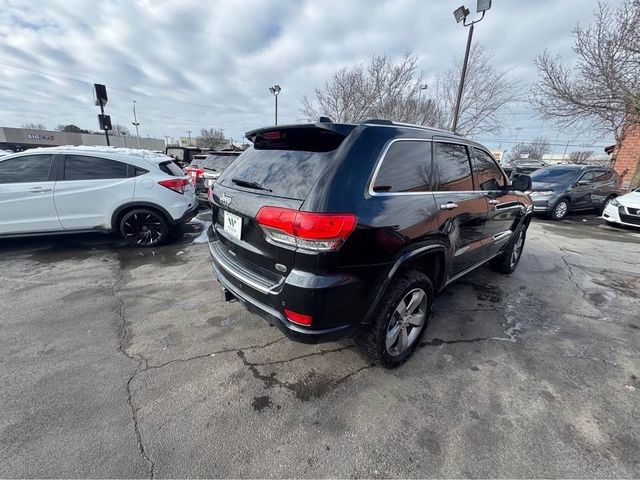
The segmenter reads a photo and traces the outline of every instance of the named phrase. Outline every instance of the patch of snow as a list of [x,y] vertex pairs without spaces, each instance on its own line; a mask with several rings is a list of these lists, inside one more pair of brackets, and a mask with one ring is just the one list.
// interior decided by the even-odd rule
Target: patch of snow
[[[198,221],[193,223],[198,223],[203,225],[203,227],[201,231],[199,236],[195,238],[195,239],[191,242],[195,244],[208,243],[208,236],[207,232],[212,223],[211,221],[203,221],[198,219]],[[195,220],[197,219],[193,219],[192,222]]]

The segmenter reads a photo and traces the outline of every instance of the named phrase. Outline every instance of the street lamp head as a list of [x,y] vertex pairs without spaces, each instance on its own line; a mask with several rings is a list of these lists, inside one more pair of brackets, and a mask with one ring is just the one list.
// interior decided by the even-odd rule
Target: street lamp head
[[477,0],[477,13],[482,13],[490,9],[492,4],[492,0]]
[[470,10],[463,5],[462,5],[453,12],[457,23],[459,23],[466,19],[470,12]]
[[275,85],[271,87],[269,87],[269,91],[273,94],[277,96],[280,92],[281,91],[281,87],[279,85]]

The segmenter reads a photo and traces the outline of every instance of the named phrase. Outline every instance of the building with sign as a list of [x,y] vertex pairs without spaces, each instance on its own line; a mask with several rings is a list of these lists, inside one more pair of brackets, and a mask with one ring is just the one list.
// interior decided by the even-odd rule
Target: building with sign
[[[51,146],[78,145],[105,146],[106,142],[104,134],[98,134],[25,129],[19,128],[0,127],[0,150],[22,151],[31,148]],[[128,136],[115,136],[109,135],[111,146],[134,148],[138,148],[138,141],[136,137]],[[146,138],[140,137],[140,148],[144,149],[153,150],[164,151],[165,145],[164,139]]]

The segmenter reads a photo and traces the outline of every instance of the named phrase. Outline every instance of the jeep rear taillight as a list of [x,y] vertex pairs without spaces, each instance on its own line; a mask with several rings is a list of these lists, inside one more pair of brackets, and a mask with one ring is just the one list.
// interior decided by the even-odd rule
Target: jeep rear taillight
[[342,245],[355,228],[357,221],[357,215],[349,213],[319,213],[305,212],[279,207],[266,206],[261,208],[256,216],[256,222],[263,228],[269,239],[275,242],[315,251],[335,251]]
[[179,178],[173,179],[163,180],[157,183],[180,194],[184,194],[185,186],[189,184],[189,180],[185,178]]

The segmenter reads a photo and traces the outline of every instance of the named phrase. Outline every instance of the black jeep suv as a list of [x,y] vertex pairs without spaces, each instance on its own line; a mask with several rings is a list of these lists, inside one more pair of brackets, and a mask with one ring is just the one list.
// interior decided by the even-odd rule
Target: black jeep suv
[[311,343],[355,335],[372,358],[389,368],[399,364],[413,352],[426,328],[435,293],[464,274],[489,261],[495,270],[508,274],[517,267],[533,209],[529,197],[520,191],[530,189],[530,177],[518,174],[511,184],[484,146],[447,132],[372,119],[361,124],[336,124],[324,118],[316,124],[269,127],[246,133],[253,144],[219,177],[212,193],[212,225],[208,235],[213,267],[228,300],[239,299],[245,307],[276,325],[293,340]]

